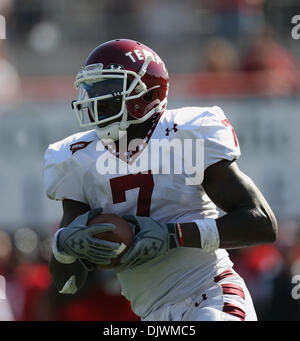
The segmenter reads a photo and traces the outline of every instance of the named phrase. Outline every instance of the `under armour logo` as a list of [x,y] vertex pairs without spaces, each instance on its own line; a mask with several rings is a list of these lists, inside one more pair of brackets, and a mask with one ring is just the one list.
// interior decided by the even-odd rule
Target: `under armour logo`
[[[203,300],[207,300],[207,295],[206,294],[202,294],[202,296]],[[200,302],[195,302],[194,306],[195,304],[195,307],[197,307],[202,303]]]
[[143,251],[143,254],[146,256],[148,256],[151,251],[156,251],[158,248],[155,242],[153,240],[151,247],[149,248],[146,246]]
[[109,64],[105,69],[120,70],[124,70],[124,67],[122,65],[118,64]]
[[79,241],[77,241],[74,239],[72,239],[71,242],[71,247],[74,248],[77,244],[81,250],[82,249],[84,248],[83,241],[81,238]]
[[174,130],[174,132],[177,132],[179,130],[175,127],[177,127],[177,125],[178,124],[174,123],[173,128],[169,129],[170,128],[166,128],[166,136],[169,136],[170,131]]
[[112,95],[114,99],[119,99],[117,98],[121,96],[121,92],[113,92]]

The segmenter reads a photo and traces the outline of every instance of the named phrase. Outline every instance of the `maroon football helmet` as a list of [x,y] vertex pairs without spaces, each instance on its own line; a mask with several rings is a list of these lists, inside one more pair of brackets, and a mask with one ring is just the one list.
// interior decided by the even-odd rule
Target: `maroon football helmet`
[[94,126],[100,139],[118,140],[126,131],[129,125],[141,123],[147,120],[155,114],[162,112],[166,109],[169,83],[168,73],[163,62],[155,52],[146,46],[136,41],[125,39],[116,39],[102,44],[95,48],[89,55],[84,66],[77,75],[74,86],[78,89],[78,99],[72,103],[81,127]]

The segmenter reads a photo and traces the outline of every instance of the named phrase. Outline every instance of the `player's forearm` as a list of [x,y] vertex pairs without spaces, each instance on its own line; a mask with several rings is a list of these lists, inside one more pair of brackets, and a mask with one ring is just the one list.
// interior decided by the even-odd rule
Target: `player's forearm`
[[226,249],[252,246],[265,243],[271,243],[275,241],[277,237],[277,224],[273,214],[268,214],[260,208],[240,208],[230,212],[216,220],[220,238],[220,248],[228,248]]
[[[52,255],[49,265],[49,269],[54,283],[59,292],[62,292],[70,278],[75,278],[75,283],[77,291],[81,289],[85,283],[88,275],[88,270],[83,267],[82,263],[78,260],[69,264],[62,262],[60,262]],[[81,202],[66,199],[62,202],[64,214],[60,224],[60,229],[68,225],[77,217],[82,214],[86,213],[90,208],[89,206]]]
[[202,185],[206,193],[215,204],[227,214],[215,220],[219,236],[219,244],[220,248],[237,248],[257,245],[259,244],[273,242],[277,236],[277,224],[276,219],[269,205],[264,197],[251,178],[241,171],[235,162],[223,160],[207,168],[205,172],[205,178]]
[[[277,225],[276,220],[272,212],[258,208],[240,208],[227,213],[221,217],[216,219],[216,224],[219,235],[219,247],[228,249],[246,247],[266,243],[270,243],[275,241],[277,237]],[[185,247],[201,247],[201,233],[195,223],[183,223],[181,226],[184,244]]]

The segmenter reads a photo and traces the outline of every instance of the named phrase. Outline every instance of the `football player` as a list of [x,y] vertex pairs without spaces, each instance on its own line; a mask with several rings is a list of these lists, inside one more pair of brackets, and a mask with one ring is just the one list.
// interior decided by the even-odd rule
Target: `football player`
[[[121,258],[120,263],[115,269],[122,288],[122,293],[131,303],[133,311],[145,321],[256,320],[256,315],[250,295],[243,280],[235,271],[226,249],[241,248],[275,241],[277,236],[277,224],[273,212],[263,196],[251,179],[240,170],[236,162],[240,155],[239,144],[233,128],[220,107],[186,107],[173,110],[166,110],[169,84],[167,69],[162,60],[153,50],[138,42],[125,39],[118,39],[101,44],[90,53],[83,67],[77,75],[75,85],[78,90],[78,98],[72,105],[81,127],[90,127],[90,130],[75,134],[49,146],[45,154],[45,183],[47,195],[50,199],[62,201],[63,215],[60,228],[55,235],[53,242],[53,255],[49,266],[54,282],[61,293],[75,293],[83,286],[88,273],[97,264],[110,264],[111,260],[118,256],[120,244],[92,237],[104,231],[114,231],[113,224],[87,225],[89,220],[102,212],[118,214],[128,221],[135,234],[134,242]],[[185,168],[181,173],[170,167],[169,172],[164,171],[164,155],[149,153],[152,141],[162,141],[182,145],[186,153],[168,151],[172,159],[179,158],[184,163],[192,151],[184,148],[185,141],[203,141],[194,158],[200,156],[198,175],[195,179]],[[125,167],[135,164],[137,171],[123,172]],[[151,164],[145,162],[151,154]],[[221,217],[217,208],[225,212]]]

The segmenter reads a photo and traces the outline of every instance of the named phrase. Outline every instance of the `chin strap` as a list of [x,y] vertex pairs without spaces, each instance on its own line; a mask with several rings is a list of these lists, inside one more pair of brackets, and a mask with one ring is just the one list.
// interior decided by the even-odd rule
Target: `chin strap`
[[119,125],[119,129],[123,131],[124,131],[125,129],[126,131],[129,126],[129,124],[127,120],[128,116],[128,111],[126,107],[125,108],[124,113],[123,113],[121,121]]
[[143,117],[141,119],[137,119],[129,121],[129,123],[127,120],[128,126],[134,124],[139,124],[144,122],[148,119],[154,114],[161,112],[166,108],[163,107],[167,105],[167,97],[165,97],[163,101],[161,101],[159,105],[158,105],[150,111]]

